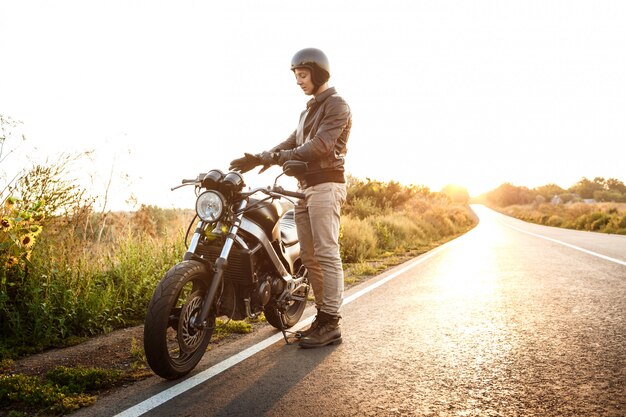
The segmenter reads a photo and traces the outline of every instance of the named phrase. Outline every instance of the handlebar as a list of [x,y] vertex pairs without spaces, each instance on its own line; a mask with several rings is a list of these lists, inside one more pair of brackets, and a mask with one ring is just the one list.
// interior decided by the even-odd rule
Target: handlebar
[[279,194],[289,197],[291,197],[299,199],[305,199],[306,195],[303,193],[296,192],[285,190],[282,187],[278,186],[273,186],[273,191]]
[[[306,194],[293,191],[286,190],[275,182],[274,185],[270,187],[263,187],[251,189],[251,190],[242,192],[241,195],[248,197],[259,192],[266,194],[271,197],[279,198],[282,197],[290,197],[300,199],[302,200],[306,198]],[[176,189],[190,185],[194,185],[198,186],[202,184],[202,179],[205,174],[200,174],[195,179],[183,179],[180,185],[171,188],[172,192]],[[278,177],[283,176],[282,172]]]
[[191,185],[200,184],[200,181],[197,179],[183,179],[180,185],[175,186],[170,189],[172,191],[176,190],[185,186]]
[[[240,193],[245,196],[250,196],[258,192],[261,192],[270,196],[275,197],[290,197],[300,199],[305,199],[305,194],[297,192],[286,190],[282,187],[277,185],[270,187],[263,187],[252,189],[246,192]],[[172,191],[185,186],[194,185],[198,185],[202,182],[197,179],[183,179],[180,185],[171,188]]]
[[258,192],[262,192],[272,197],[282,197],[282,196],[295,198],[300,199],[305,199],[305,194],[286,190],[279,186],[275,185],[271,187],[251,189],[249,192],[243,192],[241,195],[250,196]]

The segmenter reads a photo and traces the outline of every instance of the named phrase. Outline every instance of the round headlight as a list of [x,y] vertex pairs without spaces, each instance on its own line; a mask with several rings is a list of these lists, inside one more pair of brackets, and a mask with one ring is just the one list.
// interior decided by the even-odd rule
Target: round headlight
[[206,191],[198,196],[196,203],[196,211],[201,220],[208,222],[214,222],[220,219],[223,212],[224,204],[223,196],[215,191]]

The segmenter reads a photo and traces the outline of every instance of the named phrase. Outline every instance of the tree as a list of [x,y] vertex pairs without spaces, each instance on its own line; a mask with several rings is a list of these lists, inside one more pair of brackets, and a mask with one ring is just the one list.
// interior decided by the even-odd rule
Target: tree
[[534,201],[536,193],[530,190],[526,187],[515,186],[509,183],[505,183],[487,194],[487,199],[490,203],[500,207],[504,207],[517,204],[528,204]]
[[594,198],[594,193],[597,191],[601,191],[605,190],[604,178],[597,177],[592,181],[584,177],[583,178],[571,187],[570,187],[569,191],[578,194],[581,198],[586,199],[590,199]]
[[551,183],[535,188],[534,190],[536,193],[544,197],[546,201],[550,201],[555,195],[557,196],[562,194],[566,192],[565,190],[556,184]]
[[621,181],[617,179],[613,178],[610,178],[605,181],[606,188],[610,191],[625,194],[626,194],[626,185]]

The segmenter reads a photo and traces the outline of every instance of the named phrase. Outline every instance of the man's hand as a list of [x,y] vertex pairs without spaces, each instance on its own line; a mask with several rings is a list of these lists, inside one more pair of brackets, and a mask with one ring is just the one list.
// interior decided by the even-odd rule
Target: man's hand
[[258,156],[248,153],[244,153],[244,157],[236,159],[230,162],[229,170],[238,171],[244,173],[249,171],[257,166],[262,164]]
[[271,152],[265,151],[261,153],[254,156],[258,158],[260,166],[263,165],[263,168],[259,172],[259,174],[265,171],[273,165],[278,164],[278,159],[280,154],[276,152]]

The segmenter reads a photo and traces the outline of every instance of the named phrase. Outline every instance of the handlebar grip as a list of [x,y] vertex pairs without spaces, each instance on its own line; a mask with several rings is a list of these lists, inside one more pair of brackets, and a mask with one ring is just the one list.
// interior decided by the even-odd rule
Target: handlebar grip
[[274,191],[285,196],[290,197],[301,199],[305,199],[306,195],[303,193],[296,192],[284,190],[282,187],[274,187]]
[[282,191],[282,194],[289,197],[293,197],[299,199],[305,199],[306,197],[307,196],[303,193],[294,192],[290,191]]

